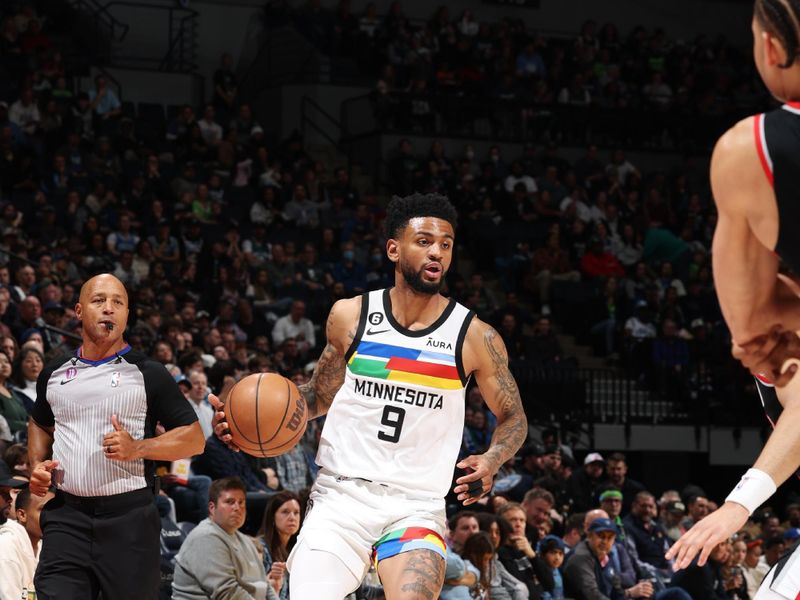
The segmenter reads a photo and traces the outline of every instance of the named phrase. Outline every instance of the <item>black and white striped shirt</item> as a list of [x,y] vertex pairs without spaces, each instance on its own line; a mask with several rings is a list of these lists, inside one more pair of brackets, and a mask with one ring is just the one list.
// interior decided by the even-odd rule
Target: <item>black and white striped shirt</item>
[[54,427],[53,459],[59,461],[65,475],[59,489],[77,496],[106,496],[137,490],[152,485],[153,464],[146,460],[121,461],[110,459],[104,455],[102,441],[105,434],[113,431],[111,416],[116,414],[120,424],[136,440],[153,437],[156,423],[160,422],[167,430],[191,424],[197,420],[195,413],[163,365],[126,346],[115,354],[95,362],[78,356],[61,357],[48,363],[38,378],[37,397],[31,417],[42,427]]

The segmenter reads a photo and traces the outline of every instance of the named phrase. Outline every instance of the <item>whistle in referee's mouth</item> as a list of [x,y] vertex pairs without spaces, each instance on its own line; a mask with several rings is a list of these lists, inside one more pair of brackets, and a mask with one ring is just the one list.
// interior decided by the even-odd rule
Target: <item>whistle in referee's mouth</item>
[[110,322],[109,322],[104,323],[104,324],[108,331],[112,331],[114,328],[114,324]]

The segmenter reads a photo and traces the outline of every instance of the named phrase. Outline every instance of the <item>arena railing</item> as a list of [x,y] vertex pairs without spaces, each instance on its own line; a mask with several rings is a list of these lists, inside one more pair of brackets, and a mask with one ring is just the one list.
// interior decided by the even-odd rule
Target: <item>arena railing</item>
[[681,424],[702,426],[719,425],[739,427],[751,424],[758,419],[758,402],[746,396],[752,395],[741,382],[749,380],[744,372],[723,370],[701,380],[697,374],[705,376],[703,366],[691,365],[682,377],[674,376],[667,380],[646,381],[632,377],[620,370],[575,367],[573,362],[545,363],[532,360],[512,360],[509,366],[516,379],[527,415],[532,422],[559,422],[568,421],[590,424],[626,425],[633,424]]

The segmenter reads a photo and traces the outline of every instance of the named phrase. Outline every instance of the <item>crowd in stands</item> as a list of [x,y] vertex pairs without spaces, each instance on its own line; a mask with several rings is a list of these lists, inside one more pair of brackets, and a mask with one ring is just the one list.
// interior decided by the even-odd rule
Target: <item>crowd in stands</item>
[[712,39],[703,33],[690,40],[678,40],[662,29],[639,26],[621,33],[613,22],[586,21],[577,36],[565,33],[544,35],[521,18],[508,17],[479,22],[471,10],[439,5],[427,20],[409,18],[398,0],[391,3],[385,16],[378,14],[375,2],[368,3],[360,15],[352,12],[349,0],[342,0],[333,7],[310,1],[290,14],[298,29],[325,53],[353,58],[363,74],[379,79],[373,99],[381,127],[430,132],[437,130],[458,134],[472,132],[478,119],[490,122],[491,136],[528,139],[532,136],[550,135],[573,141],[610,140],[628,144],[690,148],[694,143],[711,144],[726,121],[764,105],[767,98],[757,79],[747,49],[737,48],[723,37]]
[[[163,109],[163,127],[118,95],[102,73],[87,92],[75,89],[59,48],[48,36],[47,14],[3,6],[0,60],[5,90],[0,102],[0,450],[0,498],[9,518],[24,525],[30,493],[14,509],[9,478],[23,479],[30,473],[24,442],[38,374],[51,356],[76,350],[81,326],[73,311],[82,282],[98,272],[113,272],[129,291],[128,343],[167,367],[196,411],[207,438],[206,451],[193,459],[188,473],[160,464],[164,590],[169,598],[170,583],[219,574],[199,557],[226,561],[212,525],[222,510],[239,511],[242,544],[256,538],[251,554],[260,558],[234,568],[244,587],[265,578],[277,597],[288,598],[286,563],[317,468],[313,460],[320,422],[312,422],[301,444],[278,458],[258,459],[228,450],[212,433],[208,392],[218,392],[248,373],[276,371],[299,383],[307,381],[325,338],[321,326],[333,301],[393,283],[382,227],[384,197],[352,184],[347,169],[312,160],[299,135],[269,141],[247,98],[240,98],[231,56],[223,56],[209,104]],[[559,345],[555,327],[582,337],[647,389],[705,405],[737,384],[711,280],[709,252],[715,217],[702,170],[691,163],[674,172],[642,173],[619,149],[609,154],[593,146],[574,164],[560,156],[557,144],[527,145],[521,156],[505,157],[498,145],[479,158],[470,146],[450,157],[438,141],[425,153],[404,139],[387,168],[391,193],[436,192],[448,194],[460,210],[460,249],[477,267],[469,276],[453,267],[446,290],[499,329],[513,362],[576,369]],[[450,498],[450,556],[444,598],[581,598],[582,590],[597,588],[608,598],[686,598],[748,598],[781,551],[800,534],[800,507],[760,511],[737,538],[720,545],[709,564],[675,575],[662,550],[716,506],[699,488],[665,492],[628,478],[625,456],[579,455],[550,431],[540,445],[535,438],[500,472],[493,494],[466,513]],[[359,22],[342,4],[334,16],[314,7],[303,17],[334,51],[381,59],[360,46],[369,43],[392,57],[381,79],[388,90],[408,88],[425,100],[435,87],[483,89],[499,98],[506,92],[622,106],[654,104],[670,111],[696,103],[709,115],[727,106],[744,107],[758,94],[732,74],[739,58],[724,45],[700,40],[692,47],[670,43],[662,33],[639,31],[622,41],[608,25],[598,34],[589,23],[574,44],[527,38],[518,23],[476,24],[467,12],[454,23],[442,8],[429,23],[411,27],[396,2],[385,19],[377,19],[372,6]],[[486,450],[495,422],[476,389],[468,391],[463,455]],[[187,557],[180,574],[174,565],[180,551]],[[381,593],[373,581],[361,594]],[[707,87],[712,63],[717,85]]]

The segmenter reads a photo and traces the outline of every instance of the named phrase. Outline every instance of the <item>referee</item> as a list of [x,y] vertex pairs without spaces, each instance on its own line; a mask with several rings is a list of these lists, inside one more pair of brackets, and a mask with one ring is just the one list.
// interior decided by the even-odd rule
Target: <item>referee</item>
[[[41,511],[43,546],[34,582],[38,600],[94,600],[102,592],[102,600],[157,599],[160,578],[159,559],[160,518],[154,501],[155,483],[152,461],[169,461],[202,453],[205,444],[197,416],[164,366],[131,349],[122,338],[129,314],[127,293],[121,281],[109,274],[101,274],[84,283],[75,312],[82,325],[82,345],[75,355],[62,357],[49,363],[37,379],[37,397],[28,429],[29,463],[33,468],[30,484],[31,492],[43,496],[51,484],[57,484],[56,496]],[[153,431],[159,421],[168,431],[156,438]]]

